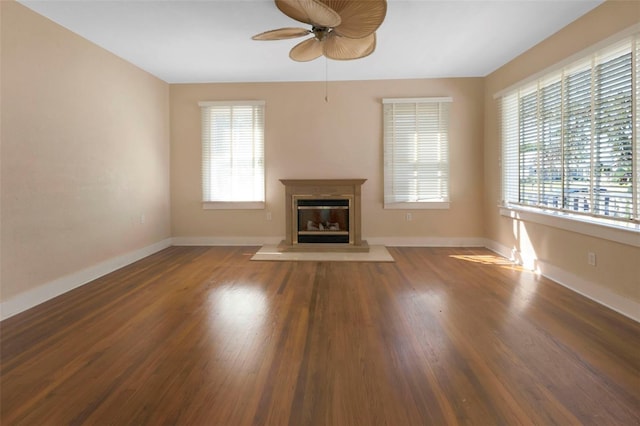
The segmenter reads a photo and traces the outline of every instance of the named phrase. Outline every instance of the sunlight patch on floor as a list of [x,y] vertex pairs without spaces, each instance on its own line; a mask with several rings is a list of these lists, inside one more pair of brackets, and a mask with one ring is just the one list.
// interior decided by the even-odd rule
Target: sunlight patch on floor
[[528,270],[521,266],[514,263],[508,259],[504,258],[500,256],[492,255],[450,255],[450,257],[457,259],[475,263],[478,263],[486,265],[496,265],[508,269],[520,271],[524,271]]

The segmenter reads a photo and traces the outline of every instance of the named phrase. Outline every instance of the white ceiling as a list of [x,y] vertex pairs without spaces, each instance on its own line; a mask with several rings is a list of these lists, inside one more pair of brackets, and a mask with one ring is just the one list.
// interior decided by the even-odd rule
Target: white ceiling
[[289,60],[288,51],[302,39],[275,41],[253,41],[250,36],[271,29],[294,26],[307,27],[283,15],[271,0],[161,0],[18,0],[24,5],[169,83],[214,82],[319,81],[485,76],[603,2],[596,0],[388,0],[387,17],[377,32],[377,50],[369,57],[352,61],[334,61],[321,58],[305,64]]

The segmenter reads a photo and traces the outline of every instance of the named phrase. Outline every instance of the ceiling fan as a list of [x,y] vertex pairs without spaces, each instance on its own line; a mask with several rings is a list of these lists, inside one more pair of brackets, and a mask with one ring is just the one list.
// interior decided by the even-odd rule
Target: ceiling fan
[[276,7],[286,15],[300,22],[311,25],[311,30],[300,28],[283,28],[264,32],[251,37],[255,40],[280,40],[313,35],[292,48],[289,55],[291,59],[302,62],[311,61],[323,55],[333,60],[347,60],[363,58],[371,54],[376,49],[376,31],[385,18],[387,6],[386,0],[275,0]]

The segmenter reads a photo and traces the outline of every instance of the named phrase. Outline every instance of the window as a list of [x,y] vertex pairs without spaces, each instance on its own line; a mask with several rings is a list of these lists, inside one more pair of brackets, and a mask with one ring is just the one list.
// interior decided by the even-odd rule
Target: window
[[412,99],[383,99],[384,151],[384,208],[449,208],[449,200],[448,129],[450,98],[414,98]]
[[202,197],[204,209],[245,208],[264,208],[265,193],[264,162],[264,101],[235,101],[233,102],[201,102],[202,126]]
[[634,61],[639,65],[640,37],[636,34],[532,82],[504,94],[501,98],[503,203],[578,215],[585,219],[598,222],[607,219],[621,222],[638,221],[640,217],[639,198],[640,149],[638,145],[638,132],[640,128],[640,115],[636,110],[640,90],[639,67],[633,65]]

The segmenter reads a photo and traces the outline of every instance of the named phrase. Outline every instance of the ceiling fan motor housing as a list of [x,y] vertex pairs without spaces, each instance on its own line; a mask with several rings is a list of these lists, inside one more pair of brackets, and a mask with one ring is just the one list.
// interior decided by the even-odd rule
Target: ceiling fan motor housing
[[327,27],[312,26],[312,31],[314,35],[318,41],[323,41],[324,39],[332,29]]

